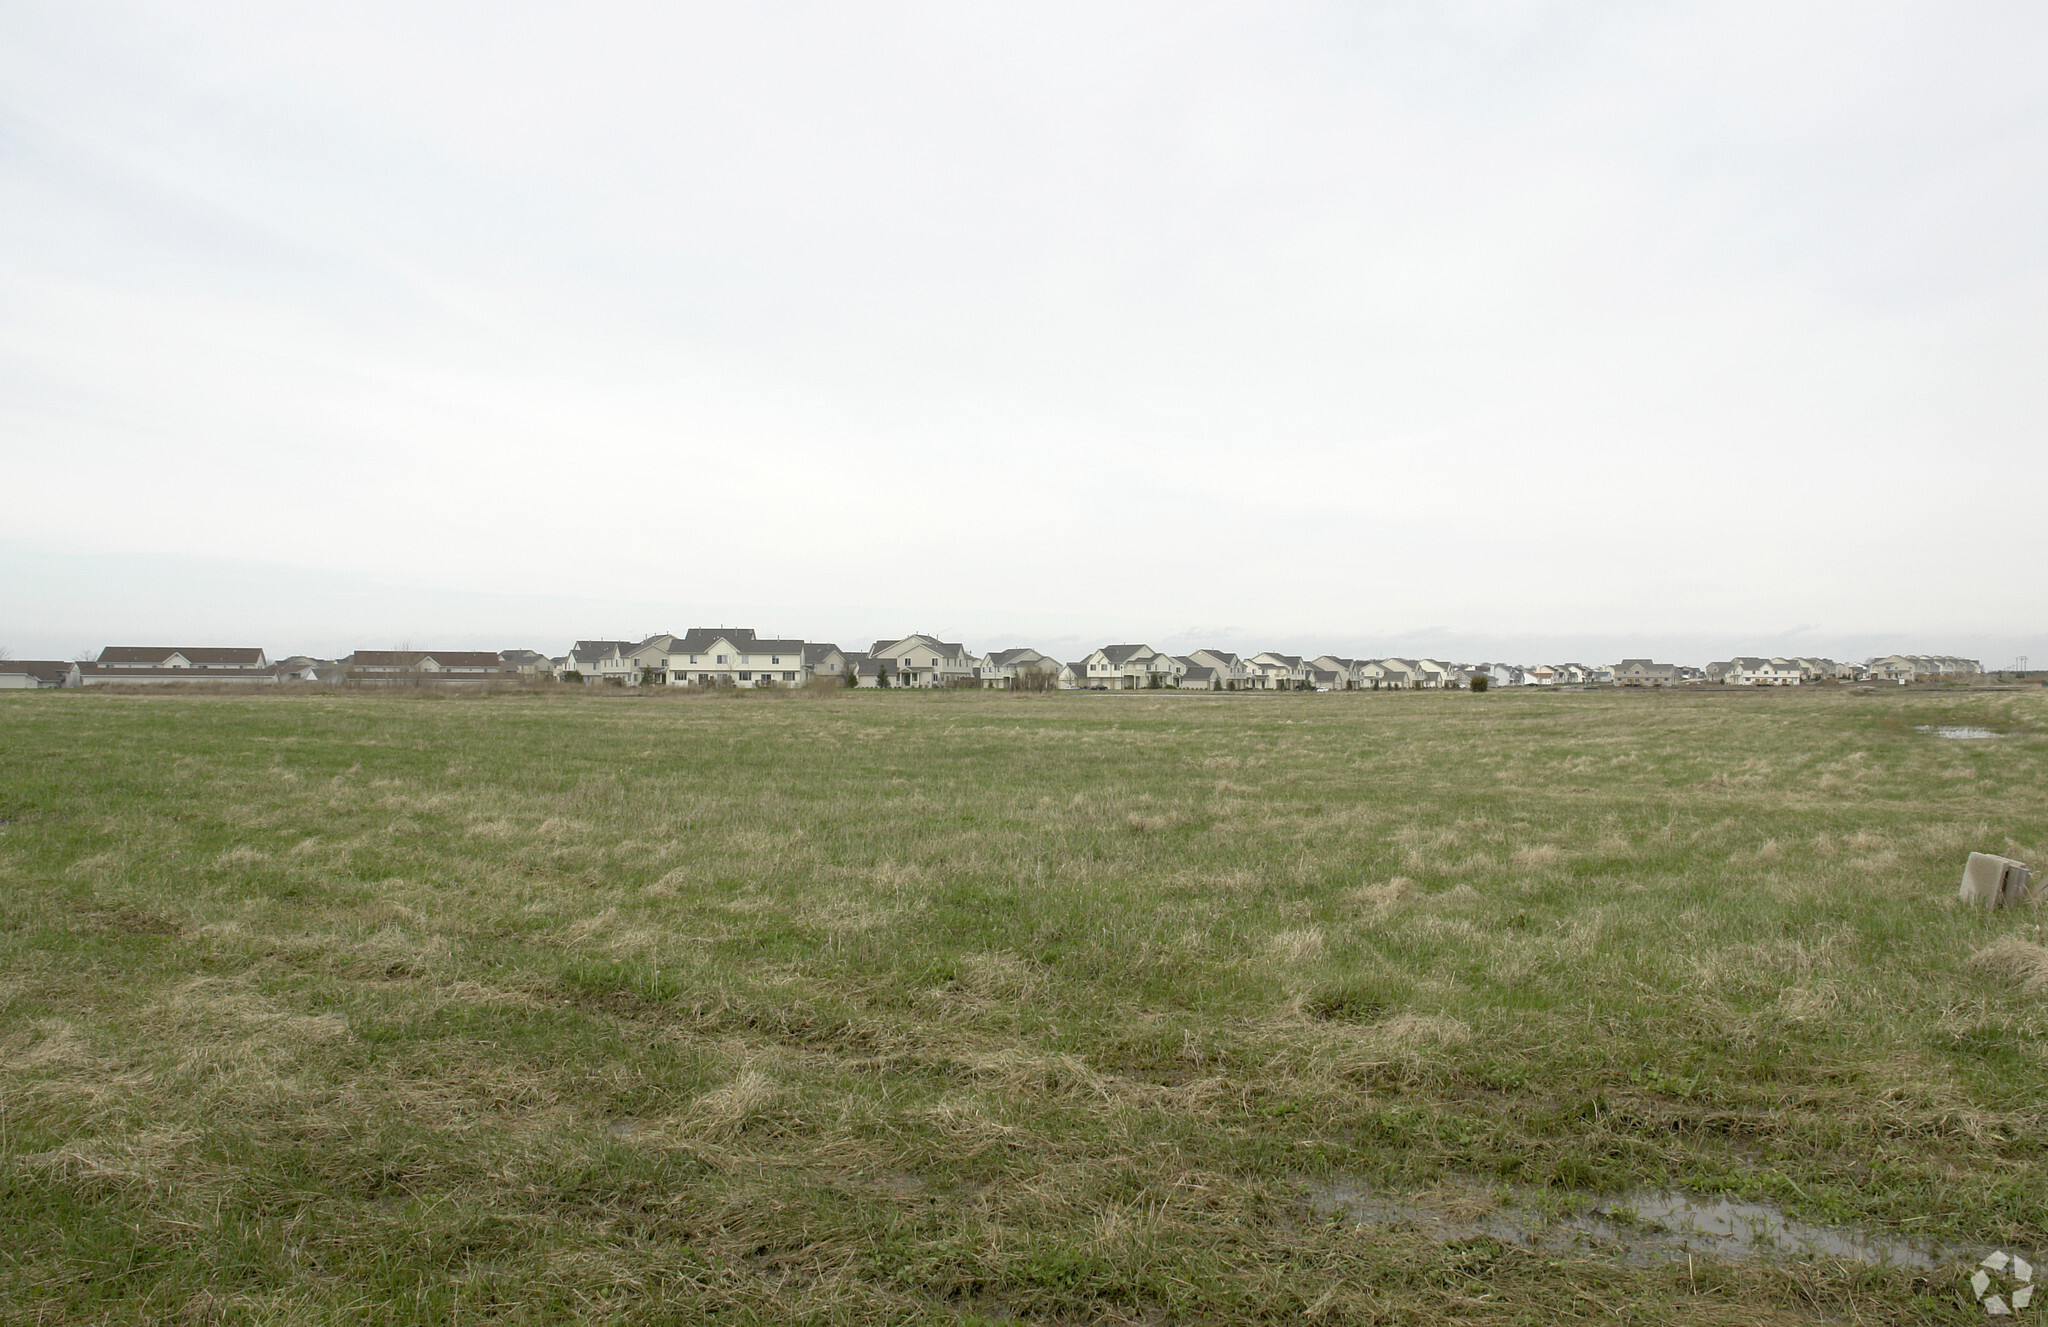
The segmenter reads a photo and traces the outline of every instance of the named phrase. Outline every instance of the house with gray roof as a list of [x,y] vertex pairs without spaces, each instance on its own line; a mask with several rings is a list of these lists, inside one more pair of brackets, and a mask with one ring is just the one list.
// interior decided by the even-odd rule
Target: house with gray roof
[[573,672],[585,683],[604,682],[620,685],[638,681],[638,666],[627,656],[636,646],[630,640],[577,640],[557,671],[558,675]]
[[1676,685],[1679,680],[1679,674],[1676,666],[1669,664],[1660,664],[1648,659],[1625,659],[1613,667],[1613,679],[1617,684],[1625,686],[1663,686]]
[[1054,682],[1061,667],[1060,661],[1030,647],[1014,647],[990,653],[975,661],[974,675],[980,686],[991,689],[1013,689],[1021,684],[1029,689],[1043,689],[1045,685]]
[[1293,690],[1306,688],[1309,684],[1309,667],[1303,657],[1269,651],[1250,656],[1246,663],[1248,683],[1252,689],[1273,690]]
[[0,659],[0,690],[37,689],[57,688],[75,684],[72,679],[75,666],[73,661]]
[[[941,641],[929,635],[915,634],[904,639],[875,641],[868,652],[871,659],[888,667],[892,685],[918,689],[935,689],[971,684],[975,679],[975,659],[962,644]],[[861,685],[868,685],[867,674],[862,674]]]
[[632,652],[647,670],[650,683],[660,685],[706,687],[728,686],[754,688],[802,686],[809,678],[806,668],[806,643],[798,639],[758,637],[753,629],[717,628],[693,628],[680,636],[665,634],[653,637]]
[[1191,667],[1206,667],[1215,671],[1219,685],[1211,689],[1234,690],[1242,689],[1248,677],[1245,661],[1236,653],[1210,648],[1202,648],[1180,657]]
[[519,674],[506,666],[496,651],[357,650],[339,661],[345,681],[355,685],[463,685],[516,680]]
[[1116,644],[1098,648],[1082,660],[1086,687],[1116,690],[1156,689],[1174,685],[1182,667],[1169,655],[1143,644]]
[[844,684],[849,672],[849,656],[835,644],[806,642],[803,652],[803,667],[806,681],[823,679]]

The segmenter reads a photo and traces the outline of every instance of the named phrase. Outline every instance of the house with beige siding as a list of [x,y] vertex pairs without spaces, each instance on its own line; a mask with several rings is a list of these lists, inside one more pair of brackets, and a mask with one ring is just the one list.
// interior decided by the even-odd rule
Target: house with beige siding
[[1870,659],[1866,666],[1867,676],[1882,680],[1908,681],[1942,677],[1978,675],[1983,671],[1979,661],[1951,656],[1913,656],[1897,654]]
[[1679,673],[1674,665],[1657,663],[1648,659],[1625,659],[1613,667],[1613,679],[1617,684],[1625,686],[1674,686],[1679,680]]
[[1042,674],[1055,679],[1062,666],[1060,661],[1029,647],[1017,647],[994,652],[977,660],[975,664],[975,678],[982,687],[992,689],[1010,689],[1016,686],[1021,675]]
[[1196,650],[1182,658],[1192,667],[1204,667],[1212,669],[1216,674],[1214,689],[1229,690],[1243,689],[1249,676],[1245,661],[1235,653],[1205,648]]
[[[1758,686],[1796,686],[1807,680],[1808,675],[1805,669],[1795,661],[1786,659],[1771,659],[1749,656],[1737,656],[1719,665],[1719,681],[1729,685]],[[1714,674],[1709,670],[1707,675],[1710,679]]]
[[1267,651],[1253,655],[1245,661],[1248,685],[1253,690],[1292,690],[1304,688],[1308,685],[1309,667],[1303,657]]
[[[876,641],[868,652],[870,660],[889,671],[891,685],[919,689],[941,688],[970,684],[975,680],[975,659],[963,645],[939,640],[924,633],[901,639]],[[861,678],[861,685],[873,685],[865,672]]]
[[1393,658],[1369,661],[1365,670],[1381,689],[1416,689],[1422,686],[1422,677],[1416,665],[1411,661]]
[[618,685],[637,684],[640,669],[636,662],[629,657],[637,643],[623,640],[579,640],[574,644],[558,673],[576,673],[585,683],[604,682]]
[[805,680],[825,680],[844,684],[850,670],[850,661],[846,653],[833,643],[806,643],[803,653]]
[[798,687],[807,682],[805,642],[797,639],[763,639],[752,629],[720,628],[692,628],[680,636],[665,634],[652,638],[632,653],[647,665],[650,682],[658,685],[702,687],[726,686],[757,689]]
[[1325,654],[1309,661],[1311,669],[1330,671],[1339,674],[1341,685],[1333,689],[1357,689],[1362,683],[1362,669],[1364,661]]
[[1089,654],[1083,661],[1087,686],[1119,690],[1134,690],[1173,686],[1181,668],[1172,657],[1144,644],[1118,644],[1101,647]]

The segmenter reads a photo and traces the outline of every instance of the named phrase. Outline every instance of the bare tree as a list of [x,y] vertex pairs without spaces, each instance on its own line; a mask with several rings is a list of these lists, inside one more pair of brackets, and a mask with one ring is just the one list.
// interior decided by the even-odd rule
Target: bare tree
[[1057,668],[1036,665],[1026,665],[1018,668],[1015,672],[1010,689],[1014,691],[1039,693],[1055,690],[1057,681]]

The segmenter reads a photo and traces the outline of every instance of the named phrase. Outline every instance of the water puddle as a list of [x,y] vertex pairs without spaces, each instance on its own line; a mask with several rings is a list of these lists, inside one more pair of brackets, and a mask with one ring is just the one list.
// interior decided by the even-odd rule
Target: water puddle
[[1932,733],[1940,738],[1948,740],[1986,740],[2001,737],[2002,733],[1984,727],[1955,725],[1916,725],[1915,732]]
[[1440,1244],[1482,1237],[1549,1254],[1580,1253],[1635,1264],[1660,1263],[1695,1258],[1735,1261],[1777,1256],[1838,1259],[1876,1266],[1926,1271],[1977,1258],[1975,1253],[1891,1235],[1823,1226],[1790,1219],[1775,1206],[1667,1191],[1639,1191],[1618,1197],[1589,1200],[1495,1191],[1470,1183],[1449,1183],[1403,1198],[1341,1186],[1324,1187],[1312,1200],[1320,1213],[1342,1212],[1365,1226],[1413,1232]]

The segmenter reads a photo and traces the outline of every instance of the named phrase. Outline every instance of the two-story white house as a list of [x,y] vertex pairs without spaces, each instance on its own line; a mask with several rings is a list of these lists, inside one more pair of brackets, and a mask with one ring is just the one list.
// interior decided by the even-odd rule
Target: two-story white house
[[1172,657],[1145,644],[1116,644],[1098,648],[1081,661],[1084,668],[1085,686],[1119,690],[1130,690],[1172,687],[1175,683],[1182,667]]
[[578,640],[558,670],[558,675],[574,672],[584,683],[603,682],[619,685],[638,684],[640,667],[629,655],[636,649],[636,642],[618,640]]
[[1797,662],[1786,659],[1772,659],[1750,656],[1736,656],[1722,665],[1720,681],[1730,685],[1761,686],[1799,686],[1805,679],[1805,671]]
[[[890,686],[918,689],[942,688],[969,684],[975,681],[975,659],[962,644],[944,642],[923,633],[902,639],[876,641],[867,653],[877,672],[887,671]],[[863,670],[860,680],[862,686],[876,685],[869,672]]]
[[640,653],[659,662],[659,669],[650,669],[650,680],[671,686],[769,688],[802,686],[807,679],[804,642],[796,639],[762,639],[752,629],[720,628],[692,628],[681,636],[665,634],[651,639]]
[[982,687],[992,689],[1012,689],[1018,686],[1021,678],[1029,686],[1042,677],[1048,683],[1054,682],[1062,665],[1060,661],[1030,647],[1017,647],[993,652],[975,661],[975,678]]
[[1306,688],[1309,684],[1310,666],[1302,657],[1277,652],[1267,651],[1252,656],[1245,661],[1248,685],[1255,690],[1293,690]]

